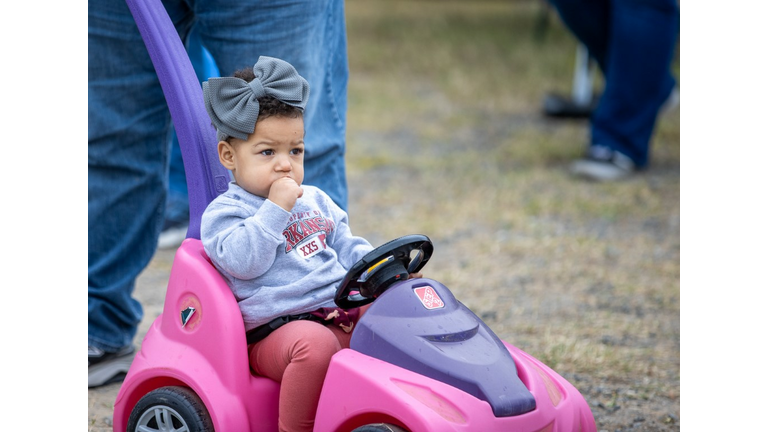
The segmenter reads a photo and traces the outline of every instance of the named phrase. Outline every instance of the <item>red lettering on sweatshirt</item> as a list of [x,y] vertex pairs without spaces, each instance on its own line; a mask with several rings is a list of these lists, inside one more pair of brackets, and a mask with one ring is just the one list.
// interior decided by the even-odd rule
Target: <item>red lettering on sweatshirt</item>
[[[292,215],[291,220],[296,220],[289,224],[283,232],[283,235],[286,241],[286,245],[285,252],[288,253],[297,245],[310,236],[320,232],[326,233],[321,240],[325,243],[326,236],[333,232],[335,228],[335,223],[331,220],[321,216],[301,218],[296,218]],[[309,216],[309,212],[304,212],[301,215]]]

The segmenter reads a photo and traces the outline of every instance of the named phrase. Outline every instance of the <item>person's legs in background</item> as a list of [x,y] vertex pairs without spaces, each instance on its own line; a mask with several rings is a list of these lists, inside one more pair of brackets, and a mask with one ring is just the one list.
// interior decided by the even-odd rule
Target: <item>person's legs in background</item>
[[165,196],[170,118],[158,79],[132,16],[123,0],[89,1],[89,59],[88,228],[88,313],[89,387],[104,384],[126,372],[133,355],[133,340],[143,313],[142,307],[132,296],[135,280],[153,256],[162,224]]
[[660,108],[671,94],[675,85],[670,68],[679,35],[679,7],[676,0],[608,0],[586,1],[551,0],[565,24],[587,48],[600,67],[605,77],[605,87],[597,107],[591,118],[590,145],[586,157],[571,166],[572,173],[595,180],[613,180],[623,178],[647,166],[652,135]]
[[345,164],[345,146],[348,69],[344,4],[343,0],[305,1],[284,6],[282,1],[251,2],[239,0],[210,1],[198,0],[194,6],[203,43],[213,56],[222,76],[229,76],[236,70],[253,66],[261,55],[279,58],[292,64],[310,84],[310,95],[305,111],[306,146],[304,183],[320,187],[343,209],[347,209],[347,188]]
[[[161,233],[158,240],[158,249],[166,249],[178,247],[186,236],[189,220],[189,202],[185,171],[178,139],[172,127],[172,137],[168,183],[168,193],[166,201],[165,219]],[[218,68],[208,50],[203,46],[197,28],[193,27],[190,31],[185,45],[191,62],[198,78],[201,83],[211,77],[219,76]]]

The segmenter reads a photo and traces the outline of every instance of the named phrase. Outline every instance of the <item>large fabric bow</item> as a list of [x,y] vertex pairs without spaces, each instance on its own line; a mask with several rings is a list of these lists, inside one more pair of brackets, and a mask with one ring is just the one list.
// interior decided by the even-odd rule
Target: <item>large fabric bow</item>
[[273,57],[261,56],[253,67],[255,79],[250,82],[234,77],[211,78],[202,84],[206,109],[217,131],[217,139],[222,142],[231,136],[244,140],[254,131],[259,112],[258,99],[265,96],[271,96],[287,104],[303,109],[306,105],[309,92],[309,84],[295,69],[291,64]]

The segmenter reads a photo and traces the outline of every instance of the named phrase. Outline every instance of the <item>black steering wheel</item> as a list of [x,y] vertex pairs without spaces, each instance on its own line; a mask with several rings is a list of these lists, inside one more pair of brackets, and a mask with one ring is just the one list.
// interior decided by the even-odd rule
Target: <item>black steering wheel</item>
[[[367,254],[351,267],[337,289],[334,301],[341,309],[349,309],[365,305],[372,302],[394,283],[407,279],[410,273],[416,273],[427,263],[433,252],[433,245],[430,239],[424,235],[407,235],[388,242],[376,248]],[[411,252],[418,249],[417,254],[411,259]]]

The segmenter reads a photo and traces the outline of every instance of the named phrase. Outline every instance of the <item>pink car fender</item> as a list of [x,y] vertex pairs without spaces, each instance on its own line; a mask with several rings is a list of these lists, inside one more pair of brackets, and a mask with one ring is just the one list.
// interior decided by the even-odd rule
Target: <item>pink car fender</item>
[[327,374],[316,418],[315,432],[347,431],[367,423],[384,421],[404,427],[412,432],[463,431],[523,431],[570,432],[575,431],[596,432],[596,426],[590,410],[583,398],[573,386],[550,369],[515,347],[505,343],[516,362],[519,374],[536,398],[537,407],[534,411],[513,417],[495,417],[488,403],[454,387],[349,349],[340,351],[333,358]]

